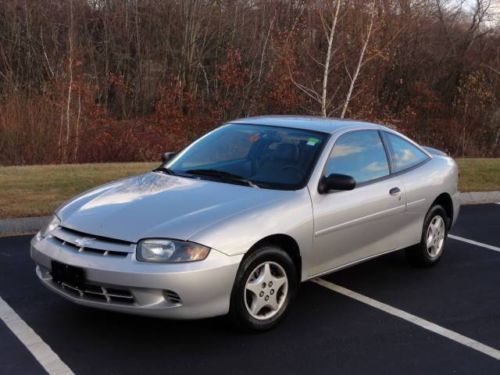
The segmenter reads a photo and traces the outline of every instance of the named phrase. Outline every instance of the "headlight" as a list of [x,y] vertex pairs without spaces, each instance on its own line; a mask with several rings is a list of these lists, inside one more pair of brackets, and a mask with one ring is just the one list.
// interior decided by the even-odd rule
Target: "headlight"
[[39,235],[40,238],[44,238],[59,226],[61,222],[60,223],[60,219],[56,216],[54,215],[45,227],[44,227],[40,230]]
[[137,257],[138,261],[164,263],[175,263],[197,261],[205,259],[209,255],[210,248],[195,243],[182,241],[163,239],[147,239],[139,242],[137,248]]

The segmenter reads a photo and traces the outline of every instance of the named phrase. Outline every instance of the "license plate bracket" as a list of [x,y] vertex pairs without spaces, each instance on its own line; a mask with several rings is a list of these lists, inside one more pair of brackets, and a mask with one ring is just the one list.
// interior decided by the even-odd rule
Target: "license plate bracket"
[[56,261],[51,261],[52,271],[52,277],[54,282],[59,283],[65,283],[71,286],[81,288],[85,285],[85,272],[83,268],[73,266],[69,265]]

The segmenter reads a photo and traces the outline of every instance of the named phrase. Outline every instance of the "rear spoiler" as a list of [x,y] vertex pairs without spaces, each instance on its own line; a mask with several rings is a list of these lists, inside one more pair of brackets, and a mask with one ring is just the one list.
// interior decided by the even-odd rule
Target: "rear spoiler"
[[428,152],[433,155],[442,156],[449,156],[444,152],[442,151],[431,147],[423,146],[424,149]]

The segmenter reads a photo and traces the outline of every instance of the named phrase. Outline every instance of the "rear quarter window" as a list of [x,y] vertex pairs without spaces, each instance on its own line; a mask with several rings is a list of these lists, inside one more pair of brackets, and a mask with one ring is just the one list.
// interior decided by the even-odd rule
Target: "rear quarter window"
[[391,133],[385,132],[384,135],[387,141],[392,162],[393,172],[399,172],[412,167],[421,163],[429,158],[425,153],[411,143],[400,137]]

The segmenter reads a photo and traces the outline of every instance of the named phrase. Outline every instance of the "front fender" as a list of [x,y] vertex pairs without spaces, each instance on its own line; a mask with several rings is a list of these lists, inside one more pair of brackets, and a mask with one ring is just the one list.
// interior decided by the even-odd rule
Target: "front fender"
[[195,233],[190,237],[191,241],[208,246],[231,256],[245,254],[256,243],[266,237],[276,234],[286,234],[293,238],[298,244],[301,254],[304,270],[307,266],[308,252],[312,247],[313,233],[313,217],[311,201],[307,188],[292,192],[287,192],[288,198],[274,202],[266,206],[261,205],[244,211],[214,224]]

